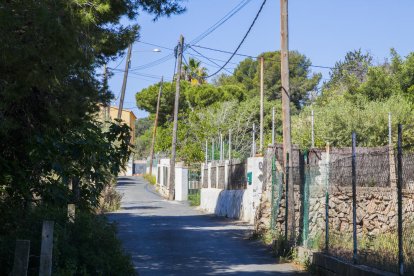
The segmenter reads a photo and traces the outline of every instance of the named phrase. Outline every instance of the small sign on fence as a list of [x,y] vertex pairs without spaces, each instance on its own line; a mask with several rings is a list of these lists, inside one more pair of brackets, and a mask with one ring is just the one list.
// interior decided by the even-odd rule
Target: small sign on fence
[[252,172],[247,172],[247,179],[248,185],[252,185]]

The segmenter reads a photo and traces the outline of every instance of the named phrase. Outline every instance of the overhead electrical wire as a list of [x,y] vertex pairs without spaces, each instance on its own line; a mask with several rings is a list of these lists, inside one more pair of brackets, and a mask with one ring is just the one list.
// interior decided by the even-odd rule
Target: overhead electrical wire
[[212,26],[205,31],[197,37],[191,41],[190,42],[189,44],[195,44],[199,42],[210,34],[226,22],[236,14],[252,0],[243,0],[238,4],[229,12]]
[[[253,0],[243,0],[238,4],[234,7],[234,8],[218,21],[201,34],[191,41],[190,40],[190,44],[195,44],[197,43],[206,37],[218,28],[232,17],[237,13],[250,2]],[[130,69],[130,71],[142,70],[150,68],[161,64],[169,60],[174,57],[174,54],[172,53],[152,62],[139,66]],[[162,47],[169,50],[173,50],[173,49],[166,47]],[[149,43],[145,43],[144,41],[144,44],[152,45]],[[187,49],[184,47],[183,52]]]
[[[217,66],[219,67],[217,68],[221,68],[221,65],[217,64],[216,62],[209,58],[205,56],[201,53],[194,49],[190,46],[190,49],[198,54],[204,58],[211,62]],[[227,68],[223,68],[225,71],[231,74],[232,74]]]
[[[202,54],[194,48],[194,47],[198,48],[226,54],[233,54],[233,52],[226,50],[198,45],[192,45],[188,47],[188,48],[199,54],[191,54],[191,55],[199,57],[203,57],[216,61],[225,62],[225,60],[208,57],[206,55]],[[335,69],[335,68],[331,66],[321,65],[310,65],[310,67],[320,68],[325,69],[331,69],[329,70]],[[258,57],[260,56],[248,55],[248,54],[236,53],[235,56],[248,57],[254,59],[260,58]],[[145,42],[141,42],[143,43],[157,47],[161,48],[165,48],[170,50],[174,50],[173,49],[169,48],[167,48],[164,46],[159,45]],[[228,62],[228,64],[232,64],[237,65],[240,63],[232,62]],[[352,71],[358,71],[356,70],[349,70]],[[295,64],[293,63],[290,61],[291,64]]]
[[[191,45],[193,46],[190,48],[194,49],[193,47],[195,47],[218,52],[229,54],[233,54],[233,52],[228,51],[214,48],[202,46],[200,45]],[[310,65],[310,67],[320,68],[325,69],[330,69],[330,70],[334,69],[334,67],[319,65]],[[258,57],[260,56],[255,56],[244,54],[240,54],[236,53],[235,55],[239,56],[248,57],[254,59],[260,58]],[[300,63],[296,63],[289,61],[290,64],[298,64]]]
[[204,78],[209,78],[219,73],[231,60],[243,44],[247,37],[250,32],[255,24],[267,0],[264,0],[261,5],[260,8],[255,17],[249,28],[241,41],[234,52],[232,54],[230,57],[222,67],[218,70],[212,74]]

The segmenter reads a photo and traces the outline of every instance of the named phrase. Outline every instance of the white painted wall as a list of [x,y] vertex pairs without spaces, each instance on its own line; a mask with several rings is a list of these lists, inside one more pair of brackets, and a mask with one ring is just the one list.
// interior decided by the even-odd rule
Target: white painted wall
[[[175,170],[175,200],[180,201],[184,201],[188,199],[188,168],[185,167],[183,163],[179,162],[180,163],[176,163]],[[156,172],[160,169],[160,174],[158,179],[158,173],[156,173],[156,181],[159,193],[163,196],[167,198],[169,191],[168,187],[169,185],[169,177],[170,163],[170,159],[161,159],[159,164],[157,166]],[[162,168],[167,168],[169,174],[164,174],[165,170]]]
[[246,222],[253,223],[255,218],[256,210],[259,204],[262,191],[263,175],[263,157],[253,157],[248,159],[247,171],[252,173],[252,185],[248,185],[246,190],[224,190],[213,188],[205,188],[201,189],[201,199],[199,208],[208,213],[241,220]]

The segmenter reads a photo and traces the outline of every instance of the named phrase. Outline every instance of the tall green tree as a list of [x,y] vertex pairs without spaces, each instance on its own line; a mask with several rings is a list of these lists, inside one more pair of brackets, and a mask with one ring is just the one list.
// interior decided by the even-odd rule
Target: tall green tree
[[[142,10],[157,18],[183,12],[180,0],[147,0],[143,1],[127,0],[52,0],[34,1],[16,0],[0,2],[0,105],[0,214],[0,243],[7,236],[17,235],[19,228],[35,206],[42,206],[49,210],[64,210],[69,202],[76,202],[80,210],[89,210],[98,204],[100,194],[113,175],[117,174],[129,156],[130,148],[129,128],[124,125],[111,124],[104,129],[96,118],[100,104],[108,104],[112,96],[101,81],[100,70],[105,63],[120,56],[123,50],[139,36],[139,25],[132,23],[128,25],[121,24],[120,18],[135,19]],[[114,273],[92,267],[84,270],[85,274],[93,274],[99,271],[108,275]],[[76,183],[78,194],[73,194],[68,187],[70,180]],[[7,268],[9,264],[0,255],[0,268]],[[81,267],[72,274],[80,274]],[[54,229],[65,226],[61,224]]]
[[[309,92],[315,90],[321,78],[321,74],[311,74],[311,61],[305,56],[296,51],[289,51],[289,58],[290,82],[291,100],[299,110],[309,99]],[[243,85],[251,97],[257,96],[259,92],[260,76],[260,65],[258,61],[251,58],[245,58],[237,67],[232,75],[227,77],[221,76],[216,80],[217,85],[226,84],[238,84]],[[264,57],[264,86],[265,96],[270,100],[281,99],[280,91],[281,86],[280,51],[266,52],[260,55]]]

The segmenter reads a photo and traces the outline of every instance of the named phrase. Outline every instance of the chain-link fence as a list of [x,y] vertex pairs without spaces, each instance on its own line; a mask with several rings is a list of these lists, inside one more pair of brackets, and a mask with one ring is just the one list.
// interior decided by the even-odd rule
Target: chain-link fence
[[[404,270],[407,275],[414,275],[414,145],[405,145],[403,142],[402,149],[402,154],[401,158],[402,168],[401,176],[402,180],[402,200],[401,204],[402,214],[402,231],[401,229],[403,255],[402,255],[404,262]],[[404,141],[404,135],[401,140]]]
[[347,261],[370,266],[391,272],[413,275],[414,250],[414,147],[403,146],[400,134],[398,147],[389,146],[373,148],[362,148],[354,146],[349,148],[303,151],[292,149],[293,168],[283,167],[282,147],[276,147],[272,160],[271,229],[285,237],[288,233],[286,225],[286,173],[292,178],[295,196],[295,219],[297,243],[311,249],[322,251]]

